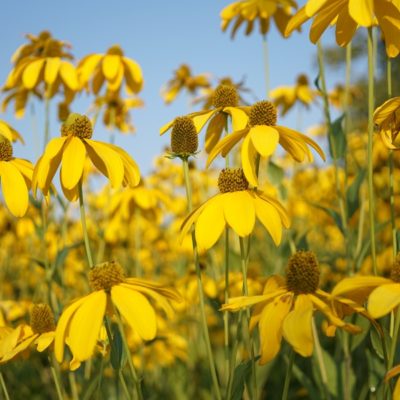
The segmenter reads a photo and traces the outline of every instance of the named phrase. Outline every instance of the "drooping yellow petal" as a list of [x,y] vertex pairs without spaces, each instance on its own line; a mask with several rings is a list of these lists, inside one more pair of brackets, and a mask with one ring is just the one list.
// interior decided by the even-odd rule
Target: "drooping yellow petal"
[[241,237],[248,236],[253,230],[255,222],[255,210],[254,201],[251,195],[246,191],[238,191],[221,195],[221,200],[224,212],[225,219],[229,226]]
[[54,331],[50,331],[39,335],[40,336],[36,339],[35,343],[37,346],[37,350],[38,352],[42,352],[50,346],[53,342],[55,337],[55,333]]
[[355,277],[346,278],[342,280],[335,286],[331,292],[332,296],[339,296],[348,297],[350,294],[353,299],[353,295],[359,293],[365,298],[369,295],[370,292],[378,286],[393,283],[391,280],[383,277],[375,276],[353,276]]
[[313,304],[307,295],[299,294],[295,301],[294,310],[288,313],[288,314],[283,322],[283,334],[286,341],[292,346],[295,351],[304,357],[311,356],[313,351],[312,317],[313,313]]
[[242,144],[241,153],[242,165],[243,171],[247,180],[252,186],[256,187],[258,186],[258,182],[255,163],[256,152],[253,144],[252,144],[250,135],[247,135],[244,139]]
[[223,131],[225,127],[227,119],[225,113],[217,113],[211,120],[207,128],[205,139],[205,149],[207,153],[210,153],[220,139]]
[[286,27],[284,34],[285,37],[288,37],[292,32],[298,28],[307,21],[310,17],[307,15],[305,7],[301,7],[298,11],[289,21]]
[[329,0],[308,0],[306,5],[305,8],[305,12],[308,17],[311,17],[321,9]]
[[73,189],[77,185],[80,180],[82,176],[86,157],[86,150],[85,146],[82,142],[82,140],[74,136],[72,136],[68,142],[67,142],[63,152],[62,161],[61,175],[61,179],[63,184],[66,189]]
[[27,160],[15,158],[14,158],[8,162],[12,164],[17,168],[24,178],[28,188],[30,188],[33,174],[33,168],[34,168],[31,162]]
[[0,120],[0,135],[4,136],[6,138],[10,141],[12,142],[13,140],[13,136],[11,130],[7,125],[6,123]]
[[79,63],[78,68],[78,74],[79,80],[82,84],[86,84],[90,78],[93,72],[97,66],[103,55],[99,54],[93,54],[86,57]]
[[0,364],[4,363],[10,360],[16,356],[18,354],[22,352],[28,348],[38,336],[38,334],[34,334],[31,336],[29,336],[23,339],[15,348],[3,355],[3,356],[0,361]]
[[120,88],[121,87],[124,75],[124,70],[122,66],[121,64],[114,79],[113,80],[109,80],[107,85],[107,89],[112,92],[117,92]]
[[106,79],[111,81],[112,80],[116,77],[119,70],[122,67],[121,62],[121,55],[116,55],[108,54],[104,56],[102,63],[102,67],[103,73]]
[[145,296],[134,290],[128,289],[127,287],[120,285],[114,285],[111,290],[111,297],[113,302],[121,314],[133,330],[144,340],[151,340],[155,337],[157,328],[155,311]]
[[120,155],[123,162],[124,168],[124,185],[126,184],[132,187],[134,187],[138,185],[141,179],[140,175],[140,171],[139,167],[133,158],[124,150],[116,145],[109,144],[107,145]]
[[375,124],[379,125],[383,123],[386,119],[393,115],[396,110],[400,107],[400,97],[395,97],[390,99],[385,102],[375,110],[373,118],[375,123]]
[[173,120],[171,121],[170,121],[161,127],[159,131],[160,135],[163,135],[165,133],[173,126],[174,120]]
[[124,72],[125,70],[125,77],[127,86],[130,90],[130,91],[134,93],[138,93],[142,89],[143,83],[143,77],[141,68],[139,64],[133,60],[123,56],[123,62],[125,65]]
[[223,111],[231,115],[232,121],[232,131],[235,132],[246,128],[248,121],[249,117],[247,113],[243,110],[239,108],[235,107],[224,107]]
[[349,0],[348,6],[349,8],[349,13],[352,18],[360,25],[365,27],[369,27],[373,25],[374,21],[374,0]]
[[387,314],[400,304],[400,283],[392,283],[390,284],[384,284],[380,286],[373,290],[369,296],[368,301],[368,311],[373,318],[379,318]]
[[347,8],[343,8],[340,12],[337,20],[336,27],[336,41],[338,45],[343,47],[347,45],[351,40],[354,35],[357,28],[357,23],[350,17],[349,12]]
[[200,251],[206,250],[212,247],[217,241],[221,235],[225,227],[225,222],[223,206],[223,201],[221,196],[217,196],[214,201],[207,205],[197,219],[195,226],[195,230],[196,240]]
[[106,308],[107,296],[105,292],[101,290],[102,291],[96,291],[86,296],[80,306],[72,316],[69,326],[68,338],[68,342],[74,357],[83,362],[92,356],[99,334]]
[[186,217],[181,226],[181,230],[180,232],[179,239],[180,243],[182,242],[185,237],[189,232],[191,229],[193,224],[197,219],[200,214],[205,207],[208,206],[210,202],[215,200],[216,196],[214,196],[204,203],[199,207],[193,211]]
[[62,80],[65,84],[67,86],[73,91],[74,91],[78,90],[79,86],[76,69],[75,68],[71,63],[64,61],[61,62],[60,71],[60,75]]
[[268,126],[262,125],[258,125],[250,128],[249,134],[251,138],[252,143],[259,154],[263,157],[267,157],[274,153],[278,144],[279,140],[279,132],[275,128]]
[[135,286],[135,290],[141,291],[143,287],[159,293],[163,296],[175,301],[179,302],[183,301],[181,295],[174,289],[169,288],[162,285],[158,283],[139,278],[125,278],[125,282]]
[[43,64],[44,66],[45,59],[39,59],[30,63],[25,69],[22,76],[22,80],[23,84],[26,89],[31,89],[35,87],[39,78],[39,76],[42,70]]
[[196,132],[200,132],[204,126],[208,121],[217,111],[215,110],[208,111],[202,111],[194,113],[190,115],[193,122],[196,128]]
[[12,214],[17,217],[22,217],[27,211],[29,199],[28,194],[28,188],[22,175],[16,167],[11,163],[4,161],[0,161],[0,171],[2,191],[6,205]]
[[61,63],[61,59],[58,57],[50,57],[46,59],[46,61],[44,77],[45,82],[49,85],[52,85],[55,81],[57,77],[60,67]]

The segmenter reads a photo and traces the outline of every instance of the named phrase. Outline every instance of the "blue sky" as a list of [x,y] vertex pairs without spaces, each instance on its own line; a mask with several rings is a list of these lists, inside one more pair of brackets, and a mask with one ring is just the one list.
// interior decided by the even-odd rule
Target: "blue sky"
[[[120,44],[127,56],[136,60],[143,69],[145,84],[140,96],[145,101],[145,107],[131,111],[137,134],[128,137],[117,134],[116,143],[126,149],[136,160],[145,174],[151,169],[153,159],[169,141],[168,135],[160,138],[158,134],[159,127],[174,117],[188,112],[188,98],[182,93],[173,105],[165,106],[160,96],[160,87],[172,77],[173,71],[182,63],[189,63],[194,74],[209,73],[216,77],[231,76],[236,82],[245,76],[247,86],[251,88],[259,99],[264,98],[265,86],[261,35],[257,31],[247,38],[241,29],[237,34],[235,40],[231,40],[229,34],[221,32],[219,14],[222,8],[229,4],[230,0],[210,0],[194,1],[182,0],[160,1],[151,0],[75,1],[62,2],[45,0],[31,2],[16,0],[3,7],[2,23],[0,27],[0,82],[4,81],[11,67],[10,58],[17,47],[25,42],[24,34],[29,33],[37,34],[42,30],[50,30],[56,38],[70,42],[73,46],[72,51],[77,60],[90,53],[104,53],[112,44]],[[290,39],[284,40],[273,27],[268,36],[270,60],[270,75],[271,87],[293,83],[299,73],[307,73],[312,80],[318,75],[314,63],[316,47],[308,41],[308,26],[304,29],[302,34],[295,33]],[[11,106],[8,111],[0,116],[19,130],[26,140],[26,146],[16,145],[14,153],[36,162],[34,137],[32,133],[32,120],[28,111],[23,120],[15,120]],[[82,94],[73,105],[73,111],[85,114],[93,97]],[[304,125],[316,123],[322,120],[322,112],[313,112],[304,114],[303,121]],[[53,137],[59,135],[59,125],[55,117],[57,108],[52,105],[51,132]],[[296,113],[292,112],[280,122],[294,128],[296,124]],[[43,125],[42,117],[44,105],[35,102],[39,130]],[[98,124],[94,138],[106,140],[108,136],[104,127]],[[329,76],[331,88],[335,80],[344,78],[344,71],[337,71]],[[323,39],[331,41],[331,33]]]

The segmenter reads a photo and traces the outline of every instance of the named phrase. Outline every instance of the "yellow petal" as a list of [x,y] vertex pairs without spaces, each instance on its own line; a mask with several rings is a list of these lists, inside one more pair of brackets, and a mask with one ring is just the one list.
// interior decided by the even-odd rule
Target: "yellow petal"
[[108,55],[105,55],[102,63],[102,67],[103,73],[106,79],[108,80],[112,80],[117,77],[118,72],[121,67],[121,56],[119,55],[112,55],[106,54]]
[[279,141],[279,132],[272,127],[261,125],[250,128],[249,134],[251,138],[252,143],[259,154],[263,157],[267,157],[271,155],[275,151]]
[[247,180],[252,186],[257,187],[258,185],[258,178],[257,178],[255,162],[256,152],[254,147],[251,141],[250,135],[247,135],[244,139],[242,144],[241,153],[242,165],[243,171]]
[[311,17],[323,7],[328,1],[329,0],[308,0],[306,5],[305,8],[305,12],[307,16]]
[[60,68],[61,63],[61,59],[58,57],[50,57],[46,59],[45,73],[44,78],[45,82],[49,85],[52,85],[56,79]]
[[72,316],[69,326],[68,342],[74,357],[80,361],[84,361],[88,359],[92,356],[103,321],[106,308],[107,296],[105,292],[101,290],[102,291],[96,291],[86,296],[80,306]]
[[124,74],[124,70],[122,66],[121,64],[114,79],[110,81],[109,79],[107,86],[107,89],[112,92],[116,92],[119,91],[120,88],[123,80]]
[[375,110],[373,118],[375,123],[375,124],[379,125],[383,123],[386,119],[393,115],[396,110],[400,107],[400,97],[395,97],[390,99],[385,102]]
[[220,139],[223,131],[226,125],[226,121],[227,121],[225,113],[217,113],[211,120],[207,128],[205,139],[205,149],[207,153],[210,153]]
[[215,196],[214,196],[206,202],[196,209],[189,214],[182,223],[179,238],[180,243],[183,243],[182,242],[185,237],[189,232],[191,230],[192,226],[197,219],[200,214],[205,207],[208,206],[211,201],[217,197]]
[[37,338],[38,334],[32,334],[34,335],[25,338],[13,349],[9,352],[8,352],[1,358],[0,363],[4,363],[10,360],[20,353],[27,349],[33,342],[36,338]]
[[135,290],[141,291],[143,287],[159,293],[163,296],[175,301],[180,302],[182,301],[182,298],[178,292],[174,289],[169,288],[157,283],[143,279],[139,278],[125,278],[125,282],[135,286]]
[[225,219],[229,226],[241,237],[248,236],[253,230],[255,222],[255,212],[254,201],[250,194],[246,191],[236,191],[238,192],[226,193],[220,196],[222,201]]
[[190,115],[193,122],[196,128],[196,132],[200,132],[209,119],[218,111],[216,110],[213,110],[209,111],[201,111]]
[[23,73],[22,78],[23,84],[26,89],[31,89],[35,87],[37,83],[40,74],[45,61],[45,59],[40,59],[32,62],[28,64]]
[[379,318],[387,314],[400,304],[400,283],[393,283],[391,284],[384,284],[380,286],[373,290],[369,296],[368,301],[368,311],[373,318]]
[[36,339],[35,343],[37,346],[37,350],[38,352],[42,352],[46,349],[53,343],[55,335],[55,332],[53,331],[49,332],[48,332],[38,335],[40,336]]
[[129,89],[134,93],[138,93],[142,89],[143,83],[143,77],[141,68],[138,63],[133,60],[123,56],[123,62],[125,66],[124,70],[125,74],[126,83]]
[[22,217],[27,211],[29,199],[28,194],[28,189],[25,180],[17,168],[11,163],[4,161],[0,161],[0,171],[2,191],[6,205],[12,214],[17,217]]
[[349,13],[352,18],[360,25],[366,27],[371,27],[374,23],[374,0],[349,0],[348,6],[349,8]]
[[287,26],[285,30],[284,36],[287,37],[295,30],[298,28],[307,21],[310,17],[306,14],[306,10],[305,7],[301,7],[298,11],[289,21]]
[[277,246],[280,244],[282,235],[282,224],[279,212],[276,209],[272,204],[254,195],[256,216],[264,226],[270,234],[274,242]]
[[350,16],[347,8],[343,8],[340,13],[336,25],[336,40],[338,45],[343,47],[347,45],[351,40],[354,35],[357,28],[357,24]]
[[353,276],[355,277],[346,278],[342,280],[335,286],[331,292],[332,296],[342,296],[347,297],[352,294],[359,292],[363,293],[365,297],[374,289],[378,286],[393,283],[390,279],[385,278],[376,276]]
[[63,184],[66,189],[72,189],[77,185],[80,180],[82,176],[86,157],[86,150],[85,146],[82,142],[82,140],[74,136],[72,136],[68,142],[67,142],[63,151],[62,162],[61,175],[61,179]]
[[162,135],[169,130],[173,126],[174,120],[170,121],[161,127],[159,133],[160,131],[160,135]]
[[93,54],[86,57],[79,63],[78,68],[78,74],[79,80],[82,84],[86,84],[92,74],[97,66],[103,55],[99,54]]
[[4,136],[6,138],[10,141],[13,141],[13,137],[11,129],[10,129],[6,123],[0,120],[0,135]]
[[298,295],[295,301],[294,310],[288,313],[283,323],[283,334],[286,341],[292,346],[295,351],[304,357],[311,356],[313,351],[312,317],[313,313],[313,304],[307,295]]
[[74,91],[78,90],[79,86],[76,69],[75,68],[71,63],[64,61],[62,61],[60,68],[60,75],[62,80],[65,84],[67,86],[72,90]]
[[223,111],[231,115],[232,119],[232,131],[235,132],[246,128],[248,121],[249,117],[245,111],[239,108],[235,107],[224,107]]
[[133,330],[144,340],[151,340],[155,337],[157,328],[155,311],[148,301],[145,296],[134,290],[129,289],[121,285],[114,285],[111,290],[111,297],[113,302],[121,314]]
[[216,196],[215,201],[209,203],[203,210],[199,216],[196,222],[195,226],[195,230],[196,240],[200,251],[206,250],[212,247],[217,241],[221,235],[225,227],[225,223],[224,212],[222,205],[222,201],[221,197]]

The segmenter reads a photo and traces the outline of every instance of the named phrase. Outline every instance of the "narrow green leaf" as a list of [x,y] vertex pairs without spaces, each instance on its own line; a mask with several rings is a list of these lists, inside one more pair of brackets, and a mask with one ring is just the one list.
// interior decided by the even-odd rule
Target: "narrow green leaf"
[[351,185],[348,187],[346,195],[347,206],[347,210],[348,218],[352,217],[359,207],[360,203],[359,191],[366,174],[366,169],[361,169]]
[[344,114],[338,118],[333,122],[331,124],[329,131],[329,146],[330,154],[332,158],[337,160],[339,159],[343,159],[346,153],[347,143],[346,136],[343,129],[342,124],[344,118]]
[[[241,363],[235,368],[233,380],[232,393],[230,400],[242,400],[245,386],[245,383],[250,376],[251,372],[252,360],[248,360],[248,361]],[[257,361],[261,356],[257,356],[254,361]]]
[[383,344],[385,344],[386,350],[387,352],[390,348],[391,344],[391,340],[390,335],[386,328],[382,327],[384,334],[384,342],[382,342],[381,336],[377,333],[376,329],[372,329],[370,332],[370,337],[372,346],[375,351],[376,355],[382,359],[383,361],[384,357],[384,353]]
[[121,334],[118,328],[118,326],[114,325],[112,327],[112,333],[113,337],[112,342],[110,345],[110,361],[113,368],[118,371],[122,368],[124,361],[124,357],[123,344]]

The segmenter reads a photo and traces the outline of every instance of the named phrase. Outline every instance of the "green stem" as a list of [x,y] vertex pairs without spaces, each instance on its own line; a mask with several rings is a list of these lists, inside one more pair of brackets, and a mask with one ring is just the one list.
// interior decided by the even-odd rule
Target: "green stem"
[[6,400],[10,400],[10,399],[6,385],[3,374],[4,373],[0,372],[0,383]]
[[373,141],[374,125],[373,121],[374,105],[374,59],[373,55],[374,51],[373,48],[374,44],[372,27],[368,28],[368,194],[369,208],[370,230],[371,251],[373,271],[376,276],[377,274],[376,247],[375,234],[375,222],[374,213],[375,209],[374,200],[373,175],[373,162],[372,158],[373,148]]
[[284,387],[282,395],[282,400],[287,400],[288,398],[290,382],[292,374],[295,356],[295,351],[291,348],[290,347],[290,352],[285,378]]
[[[225,229],[225,272],[224,277],[225,277],[224,300],[225,304],[227,304],[229,299],[229,229],[228,225]],[[224,325],[224,334],[225,362],[225,366],[226,372],[229,376],[230,366],[229,341],[229,313],[225,312],[223,317]]]
[[141,240],[140,219],[141,213],[140,209],[136,204],[134,212],[134,218],[135,222],[134,227],[134,233],[135,259],[134,263],[135,267],[135,273],[136,277],[138,277],[142,276],[142,272],[141,268],[139,255],[141,247]]
[[125,381],[125,379],[121,370],[119,370],[118,374],[121,384],[122,387],[127,398],[129,399],[133,398],[132,397],[129,392],[127,385]]
[[71,396],[73,400],[79,400],[78,392],[76,382],[75,376],[74,372],[72,372],[70,371],[68,375],[71,392]]
[[395,317],[393,334],[391,342],[391,346],[390,351],[388,363],[388,370],[392,368],[393,367],[396,350],[398,340],[400,324],[400,307],[397,307],[397,309],[395,313],[394,312]]
[[85,211],[83,194],[82,185],[82,181],[80,181],[78,186],[79,190],[79,205],[80,209],[81,223],[83,231],[84,241],[86,254],[89,267],[90,269],[94,266],[92,254],[91,252],[89,239],[86,222],[86,215]]
[[269,99],[270,85],[270,81],[269,60],[269,55],[268,44],[266,35],[264,35],[263,38],[263,55],[264,65],[265,81],[266,95],[266,99]]
[[59,400],[63,400],[64,399],[63,394],[62,387],[58,373],[54,365],[54,360],[49,356],[50,367],[52,375],[56,389],[58,398]]
[[50,123],[49,119],[50,109],[50,99],[48,94],[46,92],[45,97],[45,119],[44,132],[44,136],[43,151],[44,151],[49,141],[50,134]]
[[[194,260],[196,271],[198,287],[198,291],[200,306],[201,320],[204,338],[206,345],[207,354],[208,358],[210,371],[215,393],[217,400],[221,400],[222,399],[214,360],[212,350],[211,343],[208,330],[207,321],[205,310],[205,304],[203,287],[201,273],[198,250],[194,231],[193,229],[191,234],[192,238],[192,244],[194,256]],[[187,158],[182,158],[183,169],[187,202],[188,209],[189,213],[192,212],[193,207],[192,202],[192,196],[189,173],[188,160]]]

